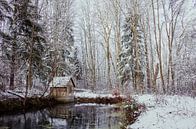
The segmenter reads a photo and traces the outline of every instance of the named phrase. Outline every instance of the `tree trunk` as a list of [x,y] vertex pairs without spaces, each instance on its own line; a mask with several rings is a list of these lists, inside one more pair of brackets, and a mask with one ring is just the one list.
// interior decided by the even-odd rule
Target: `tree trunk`
[[[147,37],[145,36],[145,42],[144,40],[145,45],[145,49],[146,63],[146,73],[147,87],[147,92],[150,93],[151,93],[151,77],[150,70],[149,59],[149,55],[147,41]],[[147,34],[143,34],[145,35]]]
[[[15,54],[12,54],[11,65],[10,70],[11,68],[10,73],[10,90],[13,90],[14,88],[15,74]],[[15,53],[13,49],[12,51],[14,53]]]
[[15,80],[15,69],[16,65],[15,67],[16,59],[16,44],[17,46],[16,41],[17,36],[15,31],[17,26],[16,25],[16,16],[15,16],[17,12],[15,5],[14,7],[13,22],[11,26],[13,30],[11,31],[13,31],[13,35],[12,48],[11,47],[12,51],[11,59],[10,68],[10,90],[13,90],[14,88],[15,82],[14,84]]

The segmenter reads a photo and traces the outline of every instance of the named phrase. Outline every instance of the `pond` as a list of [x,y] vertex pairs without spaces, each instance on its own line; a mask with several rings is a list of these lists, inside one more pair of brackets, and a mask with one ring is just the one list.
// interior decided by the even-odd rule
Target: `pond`
[[70,105],[59,105],[51,109],[45,109],[34,112],[24,113],[26,114],[8,115],[0,116],[0,129],[120,129],[122,114],[123,113],[121,109],[117,107],[110,105],[85,104],[72,104]]

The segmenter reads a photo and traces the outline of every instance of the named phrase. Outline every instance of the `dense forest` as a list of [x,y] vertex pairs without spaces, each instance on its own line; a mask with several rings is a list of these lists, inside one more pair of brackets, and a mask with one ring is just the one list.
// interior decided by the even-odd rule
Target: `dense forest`
[[196,0],[0,0],[0,129],[116,129],[196,129],[196,11]]
[[85,1],[73,0],[0,0],[0,91],[12,90],[18,88],[24,88],[27,92],[32,89],[41,89],[43,92],[48,89],[50,83],[54,77],[63,76],[73,76],[77,81],[77,87],[98,91],[113,92],[118,91],[123,94],[140,93],[184,94],[189,95],[195,94],[196,90],[196,17],[195,13],[196,9],[196,1],[192,0],[98,0],[83,0]]

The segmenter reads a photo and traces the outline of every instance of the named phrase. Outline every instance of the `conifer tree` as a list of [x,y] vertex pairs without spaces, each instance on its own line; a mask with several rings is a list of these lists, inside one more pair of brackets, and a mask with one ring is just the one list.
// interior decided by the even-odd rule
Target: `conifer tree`
[[15,4],[16,7],[18,12],[15,14],[18,14],[17,18],[18,32],[19,32],[18,36],[20,43],[20,50],[21,58],[24,62],[25,60],[26,68],[26,73],[27,71],[26,80],[26,86],[30,88],[32,87],[33,83],[33,77],[36,76],[36,70],[38,74],[40,72],[39,68],[41,68],[42,64],[42,57],[44,56],[45,52],[45,43],[46,41],[44,35],[43,36],[44,33],[42,25],[39,24],[39,18],[41,18],[37,11],[38,6],[37,8],[35,5],[34,6],[31,0],[17,0]]
[[127,87],[132,85],[135,91],[141,90],[143,89],[144,77],[144,65],[145,61],[144,50],[144,44],[142,34],[140,27],[139,16],[135,14],[136,15],[131,15],[131,12],[126,18],[125,23],[123,27],[124,27],[121,45],[122,50],[119,57],[118,68],[119,75],[118,73],[118,75],[124,91]]
[[13,12],[8,23],[9,28],[8,33],[2,35],[4,43],[3,46],[4,47],[3,52],[5,56],[6,59],[9,60],[10,72],[10,89],[14,89],[15,76],[17,69],[21,68],[20,69],[21,73],[21,76],[23,76],[23,81],[25,77],[26,79],[26,86],[30,88],[32,87],[33,83],[33,77],[38,76],[39,74],[40,69],[42,65],[42,57],[43,59],[45,52],[46,54],[45,44],[45,40],[43,28],[39,23],[39,19],[41,18],[37,11],[38,6],[37,8],[31,1],[32,0],[13,0],[10,5],[13,9]]
[[0,61],[2,69],[0,69],[0,80],[1,84],[0,84],[2,89],[4,90],[5,89],[4,80],[8,81],[6,80],[9,78],[7,73],[2,71],[6,69],[7,71],[8,69],[6,68],[8,68],[6,64],[7,64],[6,60],[4,60],[3,51],[4,47],[3,47],[4,45],[3,44],[11,39],[11,37],[4,31],[4,27],[2,26],[1,25],[5,24],[6,21],[10,20],[10,16],[9,16],[12,11],[12,9],[9,4],[7,0],[0,0],[0,24],[1,24],[0,27],[0,48],[1,58],[0,56],[1,61]]

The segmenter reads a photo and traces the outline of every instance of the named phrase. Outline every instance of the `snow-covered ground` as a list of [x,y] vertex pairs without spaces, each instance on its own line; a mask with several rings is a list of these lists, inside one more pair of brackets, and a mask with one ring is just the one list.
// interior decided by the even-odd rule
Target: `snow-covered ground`
[[[25,96],[26,89],[24,88],[17,88],[13,90],[6,90],[5,92],[1,91],[0,92],[0,100],[1,100],[12,98],[17,98],[21,97],[24,98]],[[44,92],[38,89],[33,88],[30,90],[28,90],[28,95],[26,96],[31,97],[36,97],[34,96],[39,97],[43,94],[43,93]],[[47,96],[49,93],[48,92],[44,95]]]
[[112,107],[110,108],[120,107],[114,104],[104,104],[90,103],[79,103],[81,104],[76,104],[73,106],[77,107],[81,107],[86,106],[86,107],[89,106],[93,107],[91,106],[100,107],[108,107],[106,108]]
[[161,95],[157,96],[153,95],[143,95],[139,96],[135,96],[135,99],[140,103],[141,103],[145,104],[147,108],[145,112],[141,113],[136,122],[128,127],[128,129],[196,129],[196,98],[187,97],[183,96],[171,96]]
[[87,98],[95,98],[102,97],[100,98],[106,97],[110,97],[108,98],[115,97],[111,94],[99,94],[95,93],[88,91],[90,92],[86,91],[84,92],[78,92],[74,93],[75,98],[76,97]]

